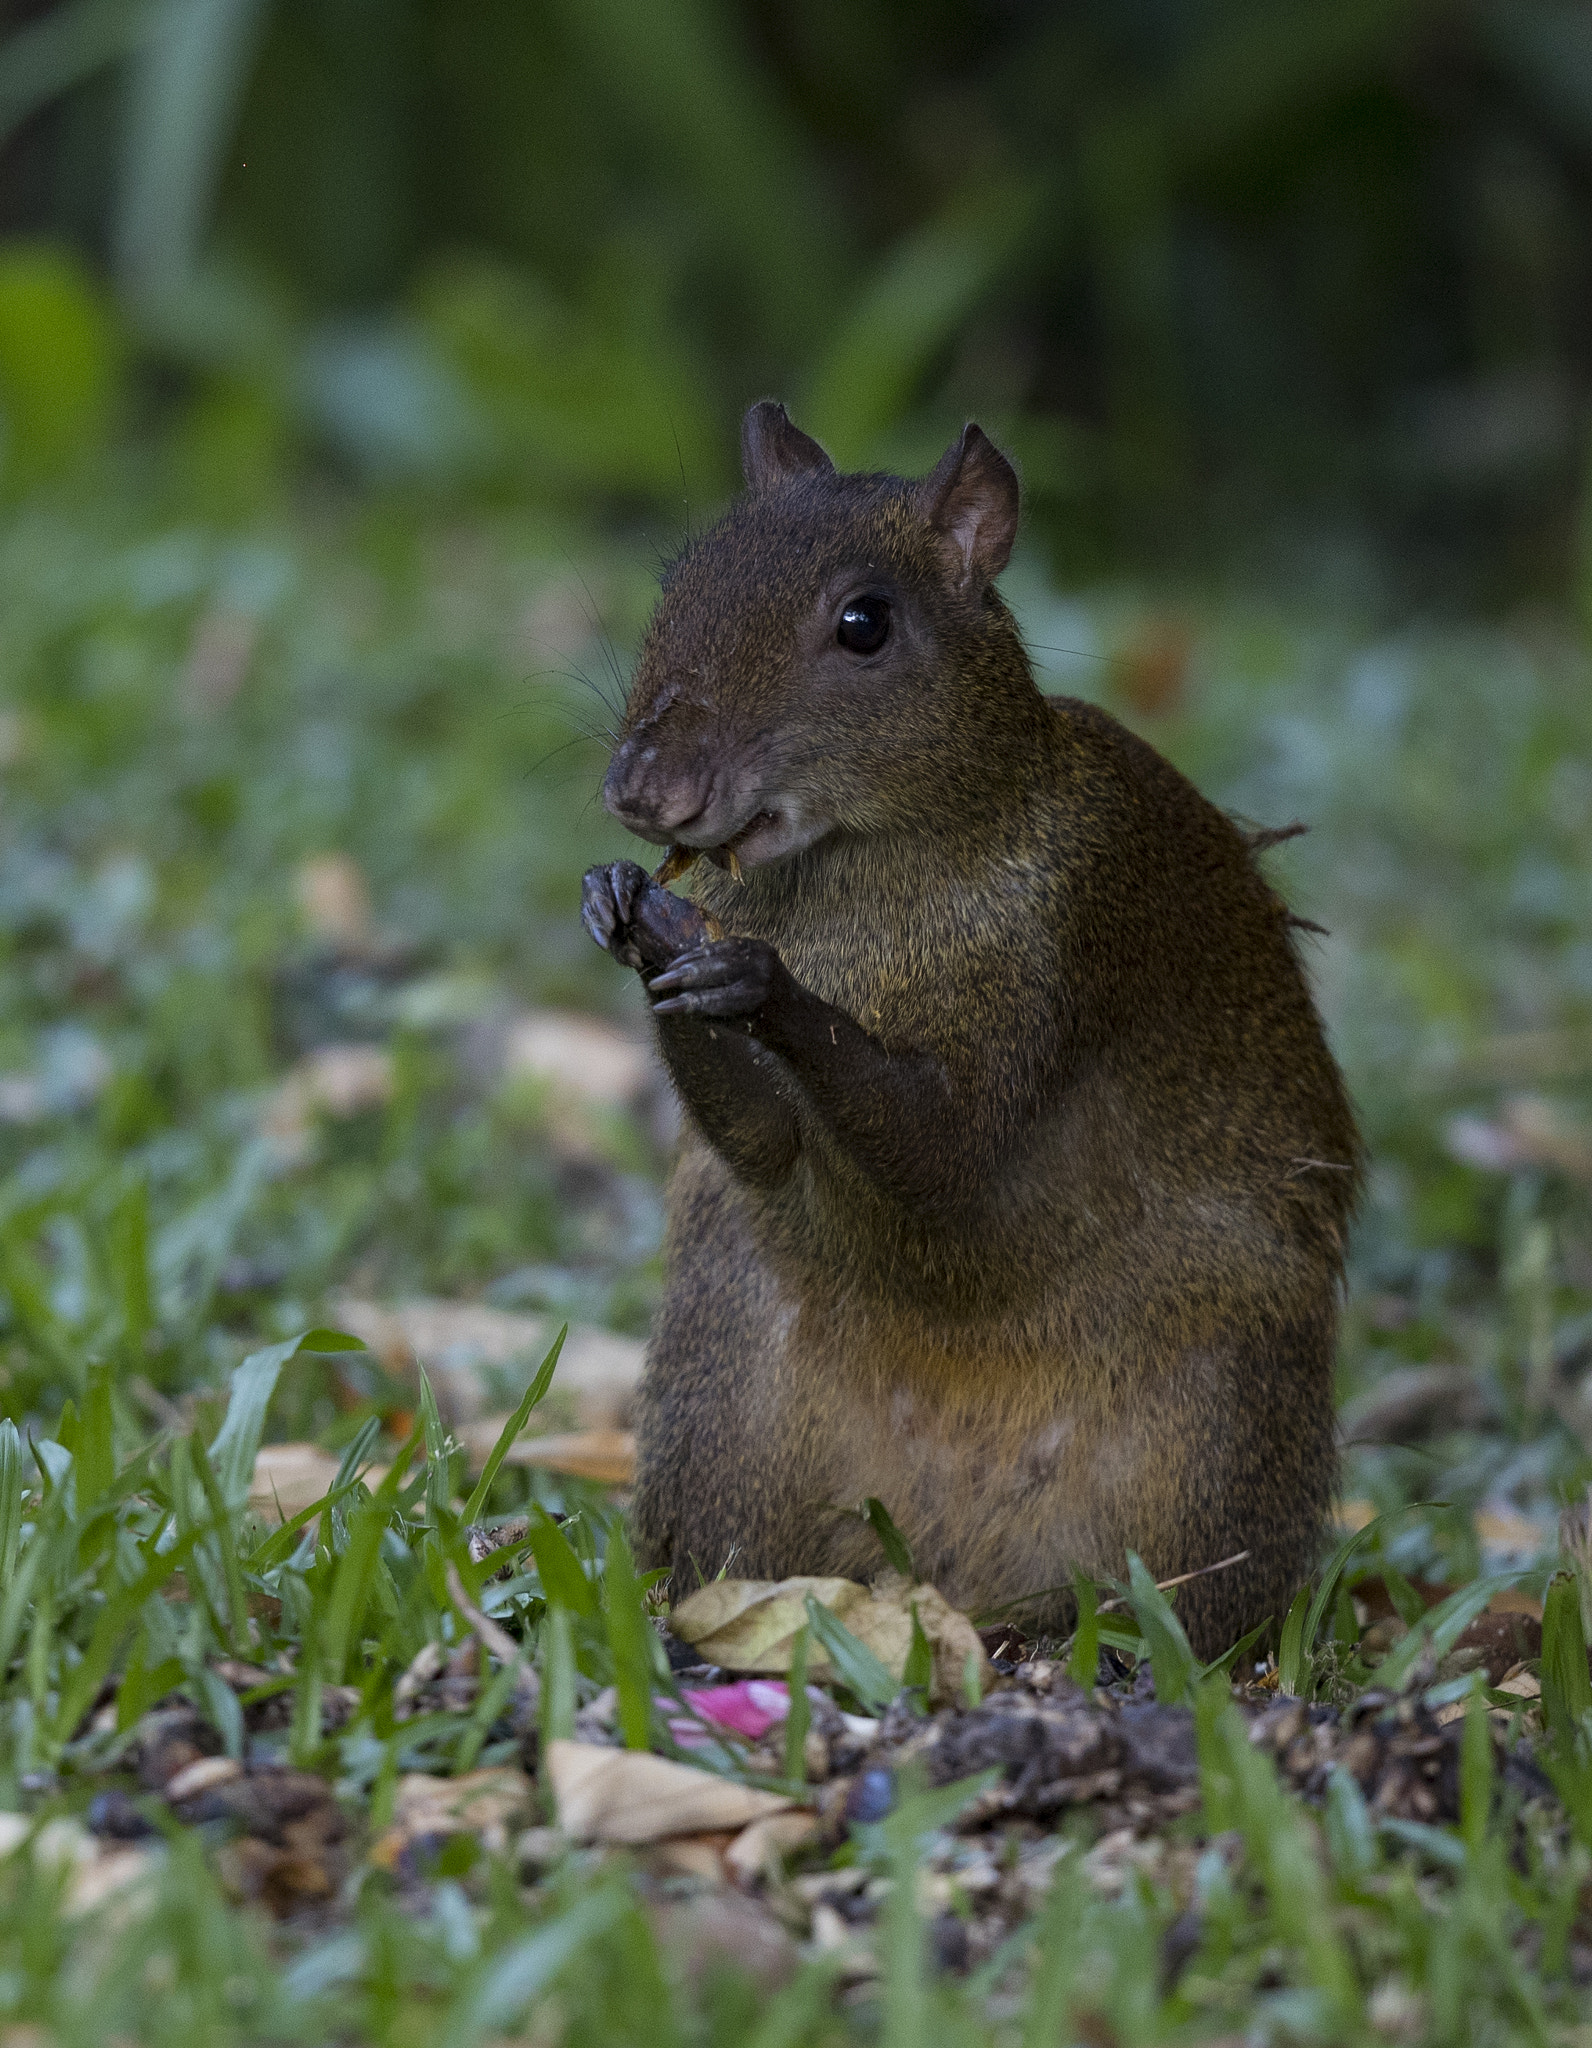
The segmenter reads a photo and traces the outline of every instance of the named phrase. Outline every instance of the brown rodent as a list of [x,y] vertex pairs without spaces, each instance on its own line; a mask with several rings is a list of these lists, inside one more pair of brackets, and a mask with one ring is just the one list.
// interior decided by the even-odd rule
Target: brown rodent
[[645,639],[603,800],[643,838],[708,851],[693,888],[724,937],[627,861],[588,873],[582,914],[594,939],[640,971],[687,1122],[670,1194],[667,1283],[643,1385],[634,1522],[640,1553],[687,1590],[703,1575],[873,1574],[883,1559],[856,1505],[879,1496],[913,1547],[919,1572],[973,1612],[1031,1594],[1037,1624],[1064,1620],[1071,1570],[1121,1575],[1129,1547],[1163,1580],[1248,1551],[1248,1561],[1183,1586],[1177,1607],[1198,1653],[1212,1656],[1285,1604],[1312,1564],[1337,1474],[1331,1384],[1344,1239],[1360,1175],[1356,1126],[1296,956],[1289,912],[1258,870],[1250,840],[1157,753],[1093,705],[1042,696],[994,579],[1010,555],[1019,510],[1013,468],[971,425],[925,481],[840,473],[777,404],[759,404],[744,421],[746,497],[672,564]]

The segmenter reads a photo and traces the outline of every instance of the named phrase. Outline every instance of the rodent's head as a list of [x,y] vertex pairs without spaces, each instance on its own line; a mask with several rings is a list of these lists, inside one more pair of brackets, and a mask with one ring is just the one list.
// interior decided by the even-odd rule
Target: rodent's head
[[747,495],[670,566],[641,651],[620,737],[602,792],[607,809],[644,839],[704,849],[725,865],[731,850],[746,867],[783,859],[836,831],[863,835],[977,810],[985,789],[1011,770],[1009,742],[1021,739],[1038,697],[1013,622],[991,585],[1010,554],[1018,518],[1018,482],[1011,465],[976,425],[969,425],[926,479],[838,473],[821,447],[792,424],[782,405],[766,400],[748,411],[741,434]]

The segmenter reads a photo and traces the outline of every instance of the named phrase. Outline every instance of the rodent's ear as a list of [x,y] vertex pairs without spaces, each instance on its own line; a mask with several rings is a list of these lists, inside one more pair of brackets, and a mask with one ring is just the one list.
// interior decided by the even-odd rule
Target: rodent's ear
[[746,484],[754,494],[766,493],[802,475],[833,474],[833,463],[821,446],[793,424],[783,404],[770,399],[753,404],[744,415],[741,440],[743,472]]
[[1015,540],[1019,511],[1019,483],[1013,466],[975,423],[970,423],[918,489],[918,503],[925,517],[951,544],[960,565],[959,581],[964,587],[987,584],[1006,566]]

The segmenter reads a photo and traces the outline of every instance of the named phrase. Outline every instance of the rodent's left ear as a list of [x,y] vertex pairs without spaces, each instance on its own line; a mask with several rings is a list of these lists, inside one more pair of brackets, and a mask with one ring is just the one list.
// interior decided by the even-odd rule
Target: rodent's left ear
[[792,422],[784,406],[777,401],[763,400],[749,407],[742,424],[743,471],[747,487],[755,494],[771,491],[803,475],[833,475],[833,463],[821,446]]
[[918,489],[918,504],[927,520],[950,541],[961,570],[958,580],[964,588],[985,586],[1006,566],[1015,540],[1019,511],[1019,481],[1011,463],[975,423],[970,423]]

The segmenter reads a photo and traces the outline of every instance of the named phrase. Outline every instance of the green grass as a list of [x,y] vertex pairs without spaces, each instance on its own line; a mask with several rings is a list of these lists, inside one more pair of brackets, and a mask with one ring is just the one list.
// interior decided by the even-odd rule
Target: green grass
[[[591,802],[602,755],[569,731],[608,715],[568,669],[613,692],[597,613],[622,651],[644,615],[653,566],[643,542],[621,545],[526,514],[321,495],[241,531],[206,521],[174,472],[109,467],[96,490],[14,507],[0,523],[0,1378],[0,1448],[0,1806],[50,1823],[114,1782],[141,1712],[177,1691],[236,1749],[241,1709],[212,1667],[224,1655],[276,1668],[291,1706],[268,1741],[380,1827],[399,1773],[489,1766],[524,1752],[511,1665],[464,1709],[395,1719],[393,1686],[421,1648],[467,1635],[448,1576],[525,1646],[550,1734],[611,1683],[626,1740],[663,1746],[664,1671],[617,1518],[598,1490],[502,1467],[473,1497],[424,1403],[407,1461],[392,1459],[412,1396],[324,1332],[335,1290],[486,1297],[641,1330],[657,1290],[662,1154],[640,1121],[599,1118],[573,1150],[544,1097],[502,1081],[484,1047],[523,1005],[621,1010],[632,994],[578,932],[579,873],[624,842]],[[696,1970],[637,1862],[573,1848],[527,1885],[504,1860],[466,1855],[412,1889],[360,1864],[333,1906],[283,1927],[227,1898],[210,1833],[171,1829],[147,1910],[68,1914],[45,1852],[0,1861],[0,2041],[489,2043],[527,2022],[537,2040],[717,2044],[1254,2041],[1578,2041],[1592,2014],[1572,1975],[1592,1857],[1592,1733],[1579,1602],[1568,1579],[1551,1588],[1544,1675],[1552,1772],[1570,1821],[1523,1827],[1495,1795],[1491,1746],[1466,1738],[1460,1825],[1390,1832],[1340,1770],[1320,1807],[1305,1807],[1245,1739],[1223,1674],[1195,1670],[1170,1608],[1139,1575],[1093,1628],[1195,1707],[1204,1805],[1175,1831],[1181,1859],[1103,1896],[1080,1873],[1087,1820],[1039,1917],[968,1979],[930,1969],[913,1872],[967,1793],[920,1790],[843,1848],[881,1882],[877,1985],[840,1986],[822,1954],[772,1993],[724,1962]],[[1140,725],[1222,801],[1266,824],[1305,816],[1316,829],[1273,857],[1299,909],[1332,929],[1308,948],[1374,1153],[1344,1338],[1343,1391],[1358,1396],[1398,1365],[1463,1364],[1479,1400],[1413,1447],[1353,1450],[1347,1488],[1384,1514],[1291,1617],[1280,1651],[1291,1689],[1339,1699],[1368,1680],[1344,1587],[1373,1569],[1418,1612],[1422,1582],[1449,1594],[1382,1668],[1417,1696],[1492,1575],[1531,1562],[1490,1552],[1477,1509],[1551,1519],[1592,1477],[1580,1399],[1592,1333],[1592,1228],[1585,1161],[1592,1094],[1592,687],[1574,635],[1550,623],[1394,635],[1184,592],[1195,654],[1175,709]],[[1118,701],[1134,687],[1129,645],[1166,600],[1118,587],[1063,601],[1028,563],[1010,581],[1050,683]],[[391,1099],[282,1145],[263,1115],[294,1060],[328,1038],[380,1042],[394,1057]],[[243,1504],[260,1436],[320,1438],[346,1465],[322,1508],[277,1533]],[[336,852],[368,878],[378,935],[362,959],[337,958],[304,917],[302,864]],[[465,1519],[530,1511],[507,1580],[469,1561]],[[1510,1166],[1477,1166],[1476,1126],[1527,1132]],[[1160,1967],[1169,1930],[1194,1908],[1198,1940],[1174,1983]],[[358,1701],[335,1729],[320,1707],[338,1685]]]

